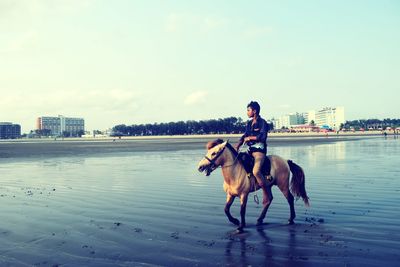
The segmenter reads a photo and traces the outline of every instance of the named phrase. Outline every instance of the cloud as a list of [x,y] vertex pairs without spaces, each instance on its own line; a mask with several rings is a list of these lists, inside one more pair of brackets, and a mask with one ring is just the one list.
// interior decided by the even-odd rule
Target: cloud
[[2,33],[0,37],[0,53],[18,52],[36,45],[40,41],[38,37],[43,37],[43,34],[40,30],[44,24],[48,23],[48,18],[74,15],[90,8],[92,4],[93,0],[64,0],[50,1],[28,0],[20,0],[16,1],[12,0],[0,0],[0,30]]
[[177,14],[169,14],[166,20],[165,29],[166,31],[171,33],[176,32],[179,30],[182,23],[182,17]]
[[10,39],[8,43],[4,41],[3,45],[0,45],[0,53],[17,52],[25,49],[25,48],[34,46],[37,42],[37,32],[33,30],[19,34],[8,38]]
[[192,14],[182,13],[180,14],[176,13],[172,13],[167,16],[165,26],[165,30],[170,33],[185,32],[209,32],[214,30],[219,29],[229,24],[229,20],[225,18],[213,16],[203,16]]
[[243,34],[245,38],[253,39],[255,38],[259,38],[269,34],[272,32],[272,28],[267,26],[263,26],[265,27],[252,27],[245,30]]
[[45,13],[53,13],[58,11],[66,13],[75,13],[86,9],[92,5],[94,1],[92,0],[65,0],[49,1],[27,0],[2,0],[0,3],[0,13],[3,17],[7,15],[13,17],[17,16],[21,17],[22,16],[34,17],[41,16]]
[[61,0],[63,1],[58,0],[57,2],[51,1],[48,3],[53,3],[52,8],[56,8],[64,12],[72,13],[76,13],[86,9],[93,5],[95,1],[91,0]]
[[141,92],[129,89],[110,89],[108,90],[76,90],[64,91],[60,90],[50,91],[42,91],[33,95],[31,91],[5,90],[0,99],[0,106],[5,112],[0,113],[0,121],[10,121],[21,124],[25,132],[34,128],[35,119],[40,116],[51,116],[64,115],[68,117],[84,117],[88,129],[105,129],[120,123],[133,121],[137,118],[142,98]]
[[100,115],[104,113],[114,113],[137,109],[140,96],[140,93],[132,90],[112,89],[110,90],[91,90],[87,91],[83,90],[58,91],[50,92],[43,92],[26,98],[26,92],[8,92],[0,98],[0,106],[6,109],[15,109],[24,112],[32,112],[33,109],[38,115],[55,115],[63,113],[82,113],[82,116],[88,112],[96,112]]
[[287,59],[284,61],[279,62],[280,65],[289,68],[297,68],[302,66],[304,62],[304,61],[303,57],[298,56],[298,57]]
[[196,91],[189,95],[185,98],[184,103],[186,105],[193,105],[201,103],[204,103],[208,94],[206,91]]
[[212,30],[224,27],[225,26],[229,23],[229,20],[225,18],[213,17],[205,17],[202,21],[203,29],[207,30]]
[[288,109],[291,108],[291,105],[287,104],[282,104],[277,107],[284,109]]

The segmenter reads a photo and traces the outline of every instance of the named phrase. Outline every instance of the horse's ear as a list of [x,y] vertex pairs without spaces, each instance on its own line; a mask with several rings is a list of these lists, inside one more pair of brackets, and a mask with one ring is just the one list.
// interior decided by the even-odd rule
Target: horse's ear
[[226,143],[229,143],[229,139],[227,139]]
[[224,147],[228,144],[229,140],[226,141],[222,143]]

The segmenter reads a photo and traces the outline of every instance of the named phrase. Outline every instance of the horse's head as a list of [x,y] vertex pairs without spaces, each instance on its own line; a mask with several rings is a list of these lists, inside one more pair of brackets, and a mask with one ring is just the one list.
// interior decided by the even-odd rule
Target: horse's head
[[213,170],[214,171],[219,165],[223,164],[223,157],[221,156],[225,150],[226,147],[228,143],[228,141],[224,141],[220,139],[216,139],[218,140],[208,142],[206,146],[207,150],[208,150],[206,156],[200,161],[198,165],[198,169],[201,173],[205,171],[206,176],[209,176]]

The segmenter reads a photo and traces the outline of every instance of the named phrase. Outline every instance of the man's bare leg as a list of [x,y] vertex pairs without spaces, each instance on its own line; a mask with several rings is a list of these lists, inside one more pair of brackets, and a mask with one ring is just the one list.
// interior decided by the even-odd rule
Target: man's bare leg
[[253,169],[253,173],[256,178],[258,183],[262,189],[263,191],[263,204],[267,203],[269,201],[267,200],[272,201],[271,182],[266,179],[262,173],[262,167],[264,162],[265,156],[265,154],[261,152],[253,152],[252,154],[254,158],[255,161]]

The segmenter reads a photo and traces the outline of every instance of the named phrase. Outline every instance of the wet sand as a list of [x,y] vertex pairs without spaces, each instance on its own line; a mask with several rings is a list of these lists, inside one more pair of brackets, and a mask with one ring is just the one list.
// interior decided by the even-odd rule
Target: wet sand
[[[143,152],[188,150],[199,149],[204,149],[206,143],[217,138],[229,139],[232,144],[236,144],[239,139],[239,135],[213,135],[211,136],[202,136],[192,137],[188,136],[172,137],[154,137],[124,138],[120,139],[116,138],[98,139],[68,139],[62,140],[44,139],[28,140],[30,139],[20,140],[4,140],[0,141],[0,160],[6,158],[38,158],[86,155],[87,156],[100,156],[112,153],[120,153]],[[330,143],[342,141],[357,140],[368,138],[380,138],[382,137],[370,136],[295,136],[290,137],[284,136],[271,136],[268,140],[269,147],[278,146],[287,146]]]
[[[88,148],[86,143],[61,143],[50,149],[51,144],[40,144],[52,152],[38,158],[35,153],[25,158],[18,152],[16,157],[0,159],[0,209],[2,213],[0,224],[0,266],[398,266],[400,241],[399,228],[400,175],[398,167],[400,151],[400,140],[392,138],[374,138],[337,142],[294,142],[294,146],[279,142],[270,144],[271,152],[293,160],[304,168],[306,175],[306,185],[312,206],[307,209],[300,200],[295,203],[297,216],[295,225],[285,225],[290,209],[277,187],[273,189],[274,199],[264,225],[260,227],[254,226],[261,209],[250,198],[247,213],[248,226],[243,234],[237,234],[224,215],[225,194],[222,189],[222,176],[219,170],[207,178],[196,171],[197,163],[203,155],[204,140],[186,142],[170,141],[166,144],[120,142],[121,149],[106,151],[115,144],[99,144]],[[240,215],[237,200],[232,207],[233,216]]]

